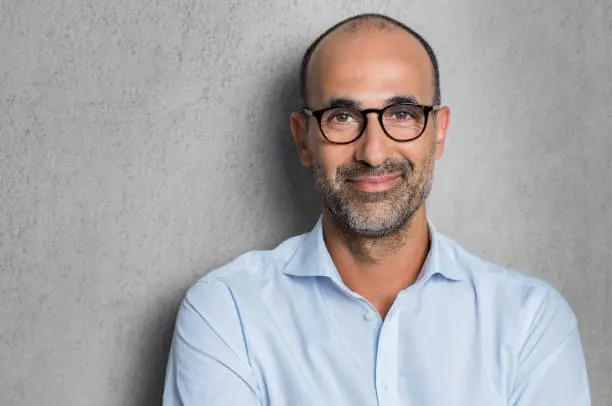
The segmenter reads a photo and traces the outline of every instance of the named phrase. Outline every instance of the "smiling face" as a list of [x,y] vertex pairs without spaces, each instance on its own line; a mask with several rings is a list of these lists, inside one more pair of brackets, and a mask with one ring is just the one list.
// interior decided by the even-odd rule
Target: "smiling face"
[[[315,183],[325,208],[343,232],[359,236],[375,238],[394,234],[404,227],[423,205],[431,187],[434,160],[441,158],[449,115],[448,108],[438,111],[436,121],[430,116],[423,134],[411,142],[397,142],[386,135],[374,113],[367,114],[367,124],[362,136],[355,142],[343,145],[332,144],[324,138],[315,119],[296,113],[291,118],[292,131],[302,163],[313,168]],[[415,38],[400,28],[380,28],[374,23],[365,22],[356,30],[338,29],[327,36],[313,53],[308,72],[308,107],[315,110],[333,106],[353,106],[360,109],[383,108],[397,101],[412,101],[422,104],[432,104],[434,97],[432,67],[427,53]],[[342,115],[336,119],[346,121],[350,117]]]

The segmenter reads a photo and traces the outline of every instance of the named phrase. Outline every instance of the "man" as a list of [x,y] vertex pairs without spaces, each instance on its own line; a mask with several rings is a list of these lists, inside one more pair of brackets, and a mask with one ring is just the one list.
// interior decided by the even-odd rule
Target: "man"
[[322,217],[309,233],[289,239],[272,251],[250,252],[204,277],[189,290],[179,312],[167,372],[164,400],[166,406],[286,405],[551,406],[585,406],[590,404],[588,384],[576,319],[563,298],[546,283],[479,260],[436,231],[426,215],[425,201],[431,187],[434,161],[442,157],[450,113],[448,107],[440,107],[439,75],[435,55],[423,38],[397,21],[381,15],[360,15],[337,24],[316,40],[305,55],[302,70],[304,110],[291,116],[291,128],[302,164],[311,166],[323,205]]

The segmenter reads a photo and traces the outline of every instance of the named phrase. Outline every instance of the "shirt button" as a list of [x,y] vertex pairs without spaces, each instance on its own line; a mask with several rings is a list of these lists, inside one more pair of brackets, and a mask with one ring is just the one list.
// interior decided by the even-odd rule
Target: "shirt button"
[[391,386],[391,382],[387,379],[385,379],[381,382],[381,386],[384,392],[389,390]]
[[367,311],[364,315],[365,320],[370,321],[376,318],[374,311],[369,311],[368,313]]

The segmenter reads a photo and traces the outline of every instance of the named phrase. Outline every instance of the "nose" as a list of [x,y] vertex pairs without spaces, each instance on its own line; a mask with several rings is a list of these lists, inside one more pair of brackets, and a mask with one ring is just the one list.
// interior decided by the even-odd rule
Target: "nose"
[[358,144],[355,153],[355,160],[362,162],[372,167],[376,167],[382,164],[389,157],[388,155],[389,141],[393,141],[388,137],[387,137],[377,118],[375,113],[371,113],[365,116],[365,127],[364,132],[357,142]]

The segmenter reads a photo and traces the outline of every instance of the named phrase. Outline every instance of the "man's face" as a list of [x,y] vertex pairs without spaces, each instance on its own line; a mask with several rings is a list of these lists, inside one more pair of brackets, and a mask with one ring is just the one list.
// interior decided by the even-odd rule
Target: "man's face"
[[[365,132],[356,142],[344,145],[331,144],[323,138],[315,119],[296,115],[292,116],[292,128],[302,162],[313,167],[315,182],[323,203],[342,231],[358,236],[379,237],[393,234],[402,228],[422,206],[431,188],[434,160],[441,157],[449,112],[445,109],[440,111],[435,122],[430,115],[424,134],[415,140],[403,143],[392,140],[384,132],[374,114],[368,114]],[[337,99],[351,100],[361,109],[386,107],[396,98],[412,99],[421,104],[432,104],[434,95],[431,63],[425,50],[411,35],[399,29],[385,29],[363,28],[357,32],[338,31],[331,34],[321,43],[313,55],[309,71],[309,107],[315,110],[327,107]]]

